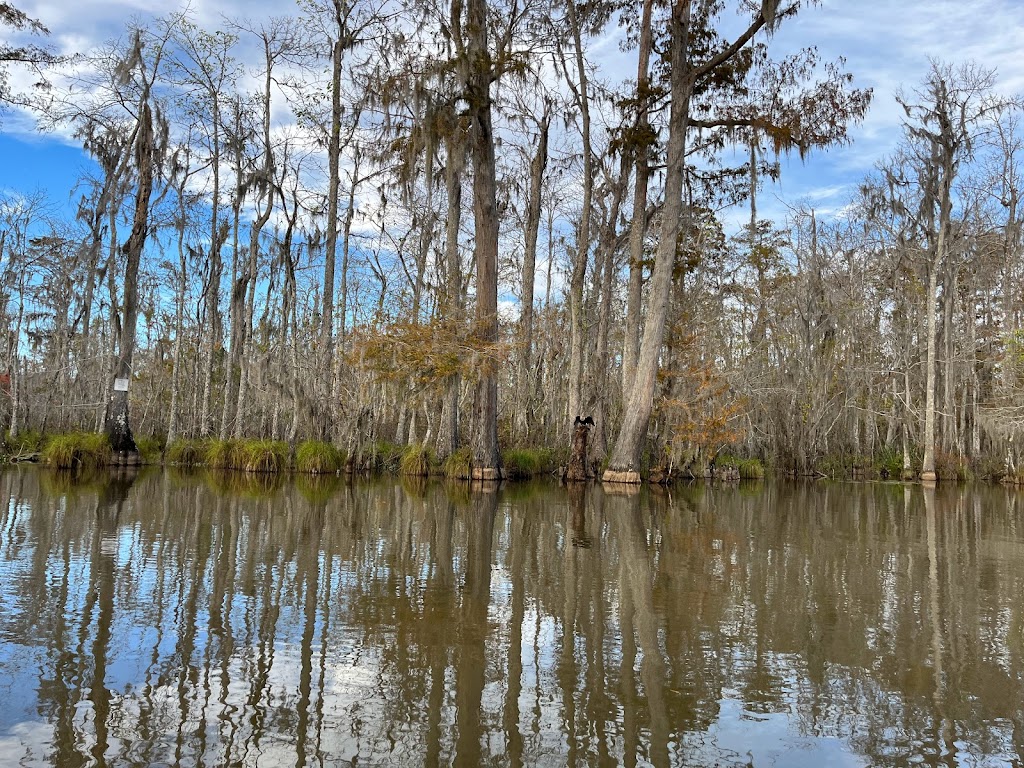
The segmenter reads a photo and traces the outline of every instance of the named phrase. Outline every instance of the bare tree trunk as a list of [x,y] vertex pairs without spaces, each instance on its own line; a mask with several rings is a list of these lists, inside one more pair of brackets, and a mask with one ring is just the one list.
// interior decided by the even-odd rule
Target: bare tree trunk
[[684,211],[682,199],[686,138],[693,81],[687,56],[690,16],[690,2],[674,3],[671,20],[670,65],[671,100],[665,181],[665,199],[660,240],[652,276],[648,315],[643,335],[633,387],[629,393],[624,415],[604,480],[614,482],[640,483],[640,456],[652,410],[657,381],[658,363],[665,330],[680,223]]
[[537,148],[530,167],[530,188],[526,214],[525,237],[525,246],[522,275],[523,289],[521,304],[521,340],[522,348],[517,379],[516,401],[516,431],[520,440],[527,441],[529,437],[531,419],[532,387],[527,384],[532,378],[533,330],[534,316],[534,285],[536,277],[536,253],[541,214],[541,190],[548,158],[548,143],[551,103],[547,101],[538,126]]
[[979,403],[978,392],[980,384],[978,370],[981,363],[978,357],[978,352],[976,332],[976,322],[970,322],[971,373],[970,383],[971,393],[971,412],[970,416],[971,430],[971,457],[975,460],[981,457],[981,439],[979,417]]
[[248,266],[242,263],[239,245],[240,217],[245,185],[242,174],[242,119],[240,98],[235,99],[235,122],[237,134],[234,149],[236,188],[232,208],[233,217],[232,226],[232,271],[230,303],[229,307],[231,328],[227,363],[226,367],[221,419],[218,435],[221,440],[227,439],[233,408],[236,402],[236,370],[239,366],[240,356],[244,354],[244,317],[248,275]]
[[[589,106],[589,87],[583,53],[580,27],[574,4],[569,2],[565,6],[575,49],[575,61],[579,83],[568,82],[581,113],[582,127],[583,177],[582,201],[569,289],[570,335],[570,356],[568,376],[568,415],[570,419],[582,415],[581,404],[583,381],[584,345],[586,333],[583,294],[589,252],[594,170],[591,137],[591,122]],[[563,60],[563,68],[568,71]]]
[[297,305],[296,261],[292,254],[292,243],[294,230],[298,217],[299,202],[298,181],[292,195],[292,206],[289,210],[283,196],[283,184],[281,195],[287,223],[284,235],[280,247],[285,269],[283,307],[284,320],[283,324],[289,356],[290,372],[288,379],[292,410],[292,418],[288,431],[287,439],[290,445],[294,446],[297,438],[300,412]]
[[246,343],[253,333],[253,322],[255,306],[255,292],[258,275],[258,257],[262,232],[274,211],[274,191],[271,183],[274,178],[274,152],[271,140],[271,120],[272,76],[274,60],[274,51],[269,37],[264,33],[263,38],[265,58],[265,67],[262,97],[263,116],[263,165],[260,178],[254,181],[258,196],[256,203],[257,210],[262,199],[264,207],[250,227],[249,262],[246,274],[248,289],[245,305],[245,316],[240,339],[241,366],[234,433],[236,439],[242,437],[252,363],[252,353],[246,354]]
[[[109,350],[105,350],[101,336],[99,356],[101,371],[97,379],[97,401],[101,404],[97,407],[95,432],[104,431],[107,417],[107,395],[110,377],[113,373],[113,366],[108,362],[116,360],[118,327],[119,321],[115,322],[119,307],[114,276],[118,244],[117,209],[111,206],[108,222],[108,249],[107,264],[105,269],[107,276],[111,323],[111,333],[108,342]],[[109,355],[104,355],[105,351],[109,351]]]
[[180,280],[176,293],[175,308],[175,337],[172,356],[172,367],[171,396],[168,414],[168,426],[166,444],[169,446],[178,439],[178,434],[180,385],[181,377],[180,373],[185,295],[187,283],[187,262],[184,244],[185,212],[183,203],[179,212],[180,218],[178,234],[178,245]]
[[955,396],[954,361],[955,353],[953,319],[957,286],[955,270],[947,269],[944,279],[942,304],[943,318],[943,387],[942,444],[945,451],[949,452],[958,441],[954,400]]
[[925,297],[925,315],[927,335],[924,430],[924,451],[922,465],[921,479],[925,481],[934,481],[938,478],[935,471],[936,385],[936,370],[937,344],[936,335],[937,325],[936,298],[939,269],[944,261],[945,247],[945,223],[940,223],[936,251],[928,270],[928,292]]
[[611,363],[608,352],[614,275],[616,229],[622,202],[629,179],[631,157],[625,152],[621,155],[618,177],[614,182],[610,204],[596,251],[596,260],[601,278],[597,336],[592,365],[594,384],[594,394],[597,406],[595,413],[586,415],[594,417],[596,422],[594,437],[591,448],[595,460],[604,458],[607,453],[609,368]]
[[639,113],[637,123],[638,144],[633,199],[633,215],[630,232],[629,271],[623,353],[622,392],[628,392],[632,389],[639,352],[641,316],[644,245],[647,225],[646,214],[650,161],[650,126],[648,118],[649,97],[649,63],[652,45],[651,19],[653,0],[644,0],[639,41],[637,90],[639,98]]
[[[475,319],[477,337],[485,345],[493,344],[498,339],[497,290],[498,222],[496,200],[496,170],[494,140],[492,128],[490,87],[493,71],[488,45],[486,0],[467,0],[467,25],[468,37],[466,49],[470,67],[466,85],[471,121],[471,140],[472,144],[476,278],[477,282]],[[477,389],[472,472],[474,479],[500,479],[502,475],[497,436],[497,386],[496,363],[488,360],[483,364]]]
[[[324,344],[325,356],[323,372],[325,377],[325,395],[329,413],[325,414],[329,420],[334,412],[334,356],[335,352],[334,325],[334,302],[340,175],[342,102],[341,98],[342,64],[345,48],[344,36],[346,31],[343,0],[334,0],[334,7],[338,38],[334,42],[332,53],[331,98],[331,120],[328,144],[329,183],[328,188],[324,275],[323,286],[321,337]],[[323,424],[324,435],[333,434],[333,424]]]
[[12,437],[17,436],[21,428],[19,416],[24,386],[24,378],[20,364],[21,360],[19,352],[24,318],[24,293],[26,274],[23,270],[19,280],[19,298],[18,313],[13,342],[12,365],[12,396],[10,426],[10,433]]
[[141,258],[149,227],[149,206],[154,180],[157,148],[151,108],[147,98],[142,104],[135,147],[135,156],[138,169],[138,184],[132,230],[123,248],[126,258],[123,311],[118,346],[118,356],[108,401],[105,427],[117,463],[138,463],[139,456],[130,425],[128,402],[128,387],[132,373],[132,362],[135,346],[138,309],[138,276]]
[[341,351],[335,350],[335,365],[332,377],[335,397],[329,405],[332,410],[330,422],[333,426],[332,437],[337,444],[342,441],[342,425],[334,412],[337,405],[338,394],[341,390],[341,370],[346,350],[348,295],[349,254],[352,228],[355,210],[355,197],[359,183],[360,151],[357,144],[354,151],[349,197],[344,222],[342,252],[342,264],[340,280],[339,315],[340,326],[337,343]]
[[210,435],[212,424],[213,375],[216,362],[216,348],[221,344],[220,293],[223,265],[221,250],[228,233],[223,231],[219,220],[220,196],[220,114],[219,99],[215,89],[211,89],[213,105],[212,155],[211,159],[212,181],[210,247],[210,278],[205,292],[206,314],[209,325],[209,335],[206,364],[204,370],[202,404],[199,428],[200,433],[203,437]]
[[[465,159],[465,149],[457,138],[450,136],[446,138],[446,156],[445,179],[447,199],[446,237],[444,263],[445,274],[441,299],[445,316],[461,320],[462,300],[461,267],[459,251],[459,227],[461,222],[462,200],[462,175]],[[445,383],[445,388],[442,398],[442,413],[435,446],[436,455],[442,461],[459,449],[459,401],[461,377],[454,373]]]

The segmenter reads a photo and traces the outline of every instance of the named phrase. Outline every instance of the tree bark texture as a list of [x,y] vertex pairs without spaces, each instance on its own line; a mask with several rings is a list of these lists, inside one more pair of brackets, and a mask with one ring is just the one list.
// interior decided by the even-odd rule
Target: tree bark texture
[[522,275],[523,289],[521,304],[521,340],[522,347],[516,396],[516,430],[520,440],[525,440],[529,437],[532,387],[527,385],[532,371],[534,305],[534,286],[536,275],[536,254],[541,215],[541,192],[548,159],[548,144],[551,104],[546,102],[543,114],[538,124],[538,135],[537,148],[530,167],[530,185],[525,227],[525,246]]
[[581,113],[583,166],[582,185],[582,200],[570,281],[569,300],[570,322],[570,356],[568,376],[568,415],[570,419],[582,415],[581,406],[584,370],[584,351],[586,334],[584,300],[584,287],[589,256],[594,176],[593,152],[591,138],[591,119],[589,107],[589,86],[583,54],[581,32],[574,3],[567,3],[566,10],[573,39],[578,82],[568,82]]
[[630,228],[629,271],[623,349],[622,384],[623,393],[632,389],[639,352],[641,316],[644,245],[647,228],[647,201],[650,165],[650,126],[648,117],[649,65],[652,43],[651,19],[653,0],[644,0],[639,43],[637,89],[640,105],[637,126],[633,212]]
[[[475,322],[477,337],[485,345],[492,345],[498,339],[497,291],[498,221],[496,199],[496,164],[489,89],[493,70],[488,45],[486,0],[467,0],[467,54],[469,58],[469,71],[466,85],[472,123],[471,133],[473,166],[474,226],[475,234],[474,253],[477,273]],[[498,479],[502,476],[497,431],[497,377],[495,361],[485,360],[480,372],[476,400],[476,419],[473,452],[473,475],[475,479]]]
[[571,444],[569,463],[563,477],[564,481],[573,482],[585,481],[589,478],[588,465],[588,443],[590,427],[584,424],[579,424],[575,426]]
[[682,190],[685,167],[685,146],[693,78],[687,57],[690,11],[689,2],[679,2],[673,5],[670,42],[671,100],[665,181],[665,198],[659,244],[652,276],[648,312],[633,386],[625,403],[625,412],[604,479],[609,482],[640,482],[640,457],[653,407],[659,361],[668,311],[677,242],[683,210]]

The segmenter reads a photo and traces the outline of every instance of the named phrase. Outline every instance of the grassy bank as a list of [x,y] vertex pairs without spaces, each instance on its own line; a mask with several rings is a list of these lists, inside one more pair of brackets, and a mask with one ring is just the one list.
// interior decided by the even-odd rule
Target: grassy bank
[[[136,439],[143,464],[165,464],[182,468],[197,467],[254,474],[278,474],[292,472],[311,476],[350,473],[394,473],[409,477],[443,476],[457,481],[471,478],[472,453],[466,446],[441,460],[429,445],[417,444],[406,446],[381,441],[352,457],[326,441],[304,441],[293,447],[283,441],[247,439],[183,439],[166,446],[158,436]],[[801,476],[845,480],[899,480],[904,476],[902,451],[884,451],[871,455],[836,453],[801,462],[775,460],[765,463],[759,458],[721,452],[712,463],[691,466],[656,479],[652,470],[651,482],[671,482],[676,479],[708,478],[753,480],[771,476]],[[41,461],[61,470],[77,470],[104,467],[111,462],[111,449],[105,434],[76,432],[47,436],[32,432],[3,438],[2,451],[6,461]],[[939,451],[936,456],[936,471],[941,481],[985,481],[1024,485],[1024,466],[1016,473],[1008,474],[1002,457],[991,455],[969,462],[960,457]],[[508,480],[555,475],[566,460],[565,452],[548,448],[519,447],[503,450],[502,463]],[[910,477],[915,478],[920,474],[920,452],[914,451],[911,456]]]
[[108,438],[105,434],[76,432],[63,435],[56,435],[49,438],[44,442],[41,453],[41,460],[59,469],[94,469],[109,464],[112,452]]

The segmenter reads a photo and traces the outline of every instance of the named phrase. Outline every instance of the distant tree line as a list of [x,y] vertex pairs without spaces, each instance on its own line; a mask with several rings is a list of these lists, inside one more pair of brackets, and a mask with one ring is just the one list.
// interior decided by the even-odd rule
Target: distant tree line
[[[593,417],[592,458],[610,480],[638,482],[641,471],[702,469],[724,450],[800,473],[840,460],[859,467],[883,457],[897,470],[926,474],[989,465],[1016,472],[1014,440],[1024,422],[1020,194],[1022,153],[1019,103],[999,97],[991,71],[934,63],[925,81],[899,97],[906,113],[901,148],[867,176],[846,210],[826,217],[796,206],[785,223],[759,219],[756,199],[763,180],[780,174],[779,156],[844,143],[871,100],[839,63],[821,62],[813,49],[771,58],[773,31],[795,20],[801,2],[555,3],[304,0],[295,15],[202,27],[186,12],[127,27],[122,37],[66,63],[37,109],[42,127],[73,137],[92,160],[70,193],[74,215],[57,214],[65,190],[7,195],[0,203],[0,305],[6,321],[4,427],[11,431],[107,430],[117,451],[134,451],[133,436],[324,439],[362,456],[380,440],[429,446],[440,459],[467,445],[478,478],[500,473],[500,446],[565,445],[576,416]],[[636,78],[616,79],[597,47],[619,29]],[[747,205],[750,223],[732,236],[723,227],[722,212]]]

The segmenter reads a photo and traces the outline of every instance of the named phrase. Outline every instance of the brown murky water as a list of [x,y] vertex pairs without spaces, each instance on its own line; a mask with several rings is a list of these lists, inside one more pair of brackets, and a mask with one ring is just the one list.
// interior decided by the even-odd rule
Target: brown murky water
[[149,473],[137,477],[77,482],[34,467],[0,472],[0,766],[570,765],[790,766],[1021,765],[1024,755],[1024,497],[998,488],[923,488],[897,485],[766,485],[610,496],[597,486],[571,493],[553,486],[507,486],[494,493],[389,480],[348,485]]

